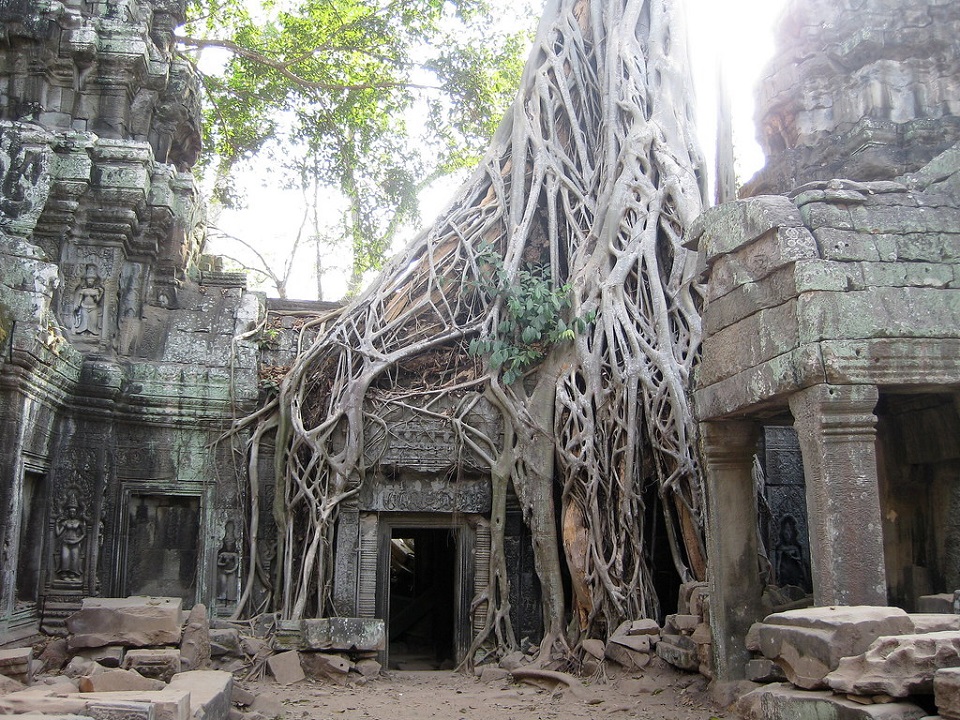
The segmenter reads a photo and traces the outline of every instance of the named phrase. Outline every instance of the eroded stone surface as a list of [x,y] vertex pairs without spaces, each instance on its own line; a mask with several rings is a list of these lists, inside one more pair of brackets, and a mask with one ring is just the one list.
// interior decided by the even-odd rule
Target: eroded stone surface
[[826,676],[825,681],[834,691],[862,695],[875,695],[884,694],[896,697],[905,697],[915,694],[930,694],[934,692],[934,676],[938,669],[960,667],[960,631],[948,631],[878,638],[862,655],[841,658],[837,669]]
[[812,608],[789,611],[768,616],[756,629],[756,638],[760,649],[764,656],[777,662],[783,669],[788,679],[797,686],[808,689],[825,688],[824,677],[838,666],[841,658],[862,653],[880,636],[912,633],[914,626],[907,613],[899,608],[865,606]]
[[828,691],[804,691],[786,684],[774,683],[752,691],[739,699],[736,705],[737,714],[744,720],[797,720],[801,719],[858,720],[919,720],[927,715],[919,706],[906,702],[863,705],[835,695]]
[[71,634],[68,642],[71,648],[97,647],[109,645],[121,645],[137,647],[179,643],[181,636],[181,599],[174,598],[130,597],[126,598],[88,598],[83,601],[81,609],[67,620],[67,626]]

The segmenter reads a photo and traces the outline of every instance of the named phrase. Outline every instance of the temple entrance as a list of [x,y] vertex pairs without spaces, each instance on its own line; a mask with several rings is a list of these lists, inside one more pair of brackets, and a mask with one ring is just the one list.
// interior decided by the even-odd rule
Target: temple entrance
[[450,528],[395,528],[391,531],[390,548],[390,579],[388,632],[390,667],[394,669],[452,669],[455,664],[454,626],[455,620],[457,559],[457,532]]
[[123,595],[149,595],[182,597],[186,607],[191,607],[196,601],[199,538],[200,498],[195,496],[168,496],[149,494],[131,494],[126,516],[126,541],[122,590]]
[[23,476],[19,552],[16,570],[16,597],[17,607],[36,604],[41,583],[41,568],[44,545],[44,514],[46,502],[46,486],[42,473],[26,470]]

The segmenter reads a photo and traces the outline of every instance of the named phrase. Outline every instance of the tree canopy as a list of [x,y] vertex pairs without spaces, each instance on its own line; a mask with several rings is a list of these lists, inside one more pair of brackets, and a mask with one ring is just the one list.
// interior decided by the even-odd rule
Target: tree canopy
[[227,204],[238,202],[230,193],[230,172],[241,161],[272,164],[286,185],[308,189],[333,188],[345,195],[348,209],[342,232],[353,253],[355,281],[364,270],[380,267],[399,225],[417,217],[417,193],[432,178],[476,163],[515,92],[529,36],[524,29],[491,33],[496,13],[504,9],[494,0],[288,0],[263,0],[257,8],[247,0],[191,0],[180,45],[184,55],[197,61],[201,51],[218,50],[227,56],[221,71],[200,73],[207,98],[204,121],[206,155],[219,179],[216,195]]

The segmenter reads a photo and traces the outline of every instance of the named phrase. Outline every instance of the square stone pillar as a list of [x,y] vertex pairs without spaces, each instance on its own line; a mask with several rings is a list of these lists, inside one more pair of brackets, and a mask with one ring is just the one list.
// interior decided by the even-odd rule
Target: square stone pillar
[[820,384],[791,395],[790,407],[794,417],[804,464],[815,605],[886,605],[887,601],[876,449],[876,417],[873,412],[878,399],[877,387],[869,385],[836,385]]
[[711,624],[713,639],[715,677],[719,683],[744,679],[744,667],[750,656],[744,641],[750,626],[764,616],[761,601],[763,588],[759,574],[756,500],[752,472],[754,456],[756,452],[759,428],[754,422],[711,421],[701,423],[708,504],[707,542],[710,565],[709,571]]

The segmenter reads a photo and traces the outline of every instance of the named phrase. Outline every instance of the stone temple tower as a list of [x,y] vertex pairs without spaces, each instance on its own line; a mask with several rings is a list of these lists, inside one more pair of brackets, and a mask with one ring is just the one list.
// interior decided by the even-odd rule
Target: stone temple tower
[[185,0],[0,0],[0,364],[0,568],[0,636],[26,631],[38,621],[54,631],[86,595],[163,594],[216,607],[218,594],[235,599],[243,562],[227,577],[218,577],[217,558],[228,527],[240,527],[241,493],[231,447],[216,442],[233,417],[251,409],[257,398],[257,345],[244,336],[262,317],[262,301],[246,290],[243,275],[215,271],[216,264],[202,255],[204,211],[190,171],[200,151],[199,83],[190,65],[174,53],[174,29],[184,21]]
[[960,139],[960,59],[956,43],[960,27],[953,0],[929,0],[905,3],[898,0],[790,0],[778,27],[777,52],[758,85],[756,131],[768,163],[747,185],[740,196],[785,192],[811,181],[848,178],[862,181],[888,179],[917,170]]

